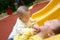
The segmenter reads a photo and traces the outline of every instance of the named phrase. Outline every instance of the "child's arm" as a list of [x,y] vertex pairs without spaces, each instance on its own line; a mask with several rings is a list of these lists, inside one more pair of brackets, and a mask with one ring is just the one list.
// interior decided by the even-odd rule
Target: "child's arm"
[[[22,40],[27,40],[33,35],[35,34],[33,33],[32,29],[28,29],[26,32],[19,36],[20,35],[16,35],[14,39],[17,40],[15,39]],[[16,37],[17,37],[17,38],[16,39]]]
[[36,33],[40,32],[40,27],[36,22],[36,21],[31,18],[30,19],[30,20],[32,24],[32,28],[37,29],[35,31]]
[[34,34],[32,30],[30,29],[28,30],[21,36],[20,36],[19,40],[42,40],[42,37],[39,36],[39,34],[35,35]]

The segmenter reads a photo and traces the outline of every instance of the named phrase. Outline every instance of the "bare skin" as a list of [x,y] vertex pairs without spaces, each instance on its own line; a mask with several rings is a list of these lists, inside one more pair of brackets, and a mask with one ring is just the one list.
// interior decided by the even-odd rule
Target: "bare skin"
[[19,14],[19,18],[20,18],[22,22],[27,23],[29,20],[30,16],[30,12],[28,11],[23,14]]
[[[42,27],[39,27],[37,26],[33,28],[40,30],[40,32],[38,32],[38,35],[43,38],[47,37],[45,36],[51,37],[49,36],[54,36],[55,34],[53,31],[54,29],[60,26],[60,20],[48,20],[50,21],[46,21]],[[36,31],[37,31],[37,30],[36,29]]]

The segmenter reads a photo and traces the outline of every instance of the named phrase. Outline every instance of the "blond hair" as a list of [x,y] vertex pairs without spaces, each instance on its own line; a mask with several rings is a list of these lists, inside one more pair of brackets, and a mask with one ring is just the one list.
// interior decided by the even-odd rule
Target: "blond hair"
[[19,14],[23,14],[28,11],[29,11],[27,7],[25,6],[20,6],[17,10],[18,15]]

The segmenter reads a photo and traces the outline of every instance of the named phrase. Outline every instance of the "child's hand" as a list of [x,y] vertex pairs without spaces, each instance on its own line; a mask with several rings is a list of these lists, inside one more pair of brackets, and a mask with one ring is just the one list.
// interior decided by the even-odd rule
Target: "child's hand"
[[36,24],[34,25],[33,26],[33,30],[35,34],[36,34],[40,32],[40,27]]

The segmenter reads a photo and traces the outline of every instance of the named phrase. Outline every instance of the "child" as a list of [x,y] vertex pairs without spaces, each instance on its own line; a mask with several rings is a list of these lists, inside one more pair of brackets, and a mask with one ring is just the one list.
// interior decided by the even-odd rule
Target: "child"
[[[43,38],[47,38],[47,37],[53,36],[60,33],[60,20],[50,20],[50,21],[46,21],[42,27],[40,27],[40,33],[38,33],[37,35],[34,35],[34,36],[29,38],[29,40],[36,40],[36,39],[38,40]],[[37,37],[37,38],[34,37]],[[39,37],[40,37],[40,38]],[[39,38],[39,39],[38,39]]]
[[[60,20],[49,20],[51,21],[46,21],[42,27],[40,27],[39,26],[40,32],[35,35],[33,33],[31,30],[26,31],[23,35],[19,36],[17,34],[17,37],[15,36],[14,40],[42,40],[42,38],[46,38],[52,36],[53,36],[60,33]],[[34,27],[34,28],[38,28],[39,27]],[[16,38],[18,39],[15,39]]]
[[11,33],[8,39],[9,40],[13,40],[14,36],[18,33],[22,34],[30,28],[32,27],[32,25],[30,21],[29,22],[30,14],[30,13],[27,7],[25,6],[21,6],[17,9],[17,14],[18,12],[19,16],[17,19],[16,24],[15,24]]

